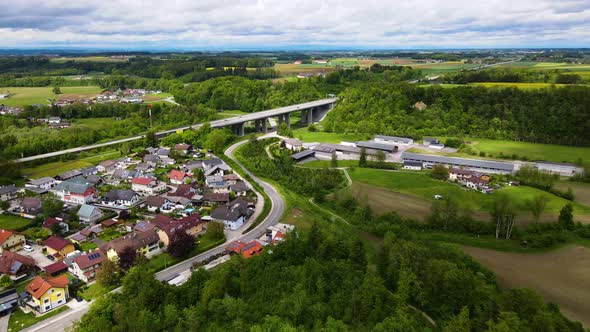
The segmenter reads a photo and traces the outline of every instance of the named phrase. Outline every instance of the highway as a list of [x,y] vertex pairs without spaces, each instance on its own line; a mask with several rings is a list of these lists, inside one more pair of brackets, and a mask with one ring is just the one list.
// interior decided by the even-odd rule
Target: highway
[[[279,108],[252,113],[210,122],[211,128],[218,128],[225,127],[276,116],[284,114],[332,104],[336,102],[337,98],[327,98],[319,100],[287,106]],[[13,161],[19,163],[54,157],[66,154],[75,153],[84,151],[123,143],[136,140],[143,139],[146,135],[138,135],[136,136],[85,146],[58,151],[32,156],[21,158]],[[202,122],[194,125],[181,127],[164,131],[157,132],[155,136],[162,137],[175,132],[179,130],[196,129],[202,126]]]
[[[243,166],[233,155],[234,151],[240,146],[249,142],[245,140],[231,146],[225,151],[225,155],[229,157],[241,167],[252,179],[260,184],[271,200],[271,209],[268,215],[262,222],[249,232],[238,237],[237,240],[248,242],[260,237],[265,232],[266,228],[277,223],[281,218],[285,210],[286,205],[282,197],[274,187],[258,178]],[[72,303],[77,300],[71,300],[69,304],[75,307],[23,330],[26,332],[61,332],[70,327],[79,320],[90,308],[90,303],[86,302],[78,303]],[[172,266],[155,274],[156,279],[162,281],[171,279],[183,272],[189,270],[195,262],[201,262],[213,255],[218,254],[223,252],[227,242],[224,244]],[[114,291],[120,291],[120,287]],[[243,228],[247,228],[246,224]]]

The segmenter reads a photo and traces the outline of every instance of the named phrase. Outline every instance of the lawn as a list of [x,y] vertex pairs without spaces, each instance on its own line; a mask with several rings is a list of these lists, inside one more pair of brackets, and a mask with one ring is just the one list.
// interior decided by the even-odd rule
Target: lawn
[[80,242],[80,246],[82,250],[82,251],[87,252],[85,251],[90,251],[95,249],[99,247],[94,243],[92,242],[82,242],[81,244]]
[[573,192],[575,197],[575,201],[586,206],[590,206],[590,183],[586,183],[567,181],[558,181],[555,185],[556,188],[565,191],[571,188]]
[[144,101],[144,103],[148,103],[160,101],[163,101],[167,98],[172,97],[174,96],[170,93],[164,92],[156,94],[147,94],[142,98]]
[[87,286],[79,291],[79,295],[86,301],[90,301],[97,298],[97,297],[101,295],[106,294],[114,289],[114,287],[112,288],[107,288],[103,286],[96,282],[92,284],[88,286]]
[[332,133],[320,131],[311,132],[306,128],[301,128],[293,131],[294,137],[306,142],[334,143],[339,143],[343,141],[354,141],[370,139],[372,138],[372,135],[367,134],[345,133]]
[[53,93],[53,87],[4,87],[0,88],[1,93],[7,92],[11,94],[9,98],[1,100],[2,103],[9,106],[20,106],[36,104],[47,104],[49,99],[74,99],[89,98],[99,94],[103,90],[97,86],[79,86],[77,87],[61,87],[62,94],[58,95]]
[[[331,160],[313,160],[302,164],[303,166],[311,168],[322,168],[331,167]],[[339,160],[338,163],[338,167],[358,167],[358,160]]]
[[34,166],[29,168],[26,168],[22,170],[23,175],[33,179],[49,176],[52,177],[70,170],[92,166],[104,160],[115,158],[120,156],[120,152],[116,151],[106,151],[76,160],[53,162]]
[[585,247],[572,245],[543,253],[512,253],[472,247],[461,247],[465,252],[473,257],[483,265],[494,272],[500,285],[507,288],[531,288],[539,291],[546,301],[558,304],[563,314],[572,319],[581,321],[586,327],[590,327],[590,271],[590,249]]
[[8,326],[8,331],[19,331],[58,314],[62,312],[71,309],[65,305],[61,307],[53,310],[37,318],[34,313],[29,313],[25,314],[19,307],[10,315]]
[[0,217],[0,229],[11,230],[18,229],[27,225],[32,221],[30,219],[20,218],[16,216],[10,215],[1,214]]

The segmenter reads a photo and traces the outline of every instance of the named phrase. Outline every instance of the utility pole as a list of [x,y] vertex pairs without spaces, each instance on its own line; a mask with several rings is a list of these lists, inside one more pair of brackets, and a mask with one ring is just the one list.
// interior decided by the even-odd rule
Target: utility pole
[[151,113],[152,108],[152,104],[148,104],[148,108],[150,123],[150,128],[151,130],[153,126],[152,119],[152,111]]

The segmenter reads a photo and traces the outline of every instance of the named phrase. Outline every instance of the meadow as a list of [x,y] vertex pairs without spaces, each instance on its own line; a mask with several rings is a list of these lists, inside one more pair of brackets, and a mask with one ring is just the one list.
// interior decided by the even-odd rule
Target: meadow
[[17,217],[18,216],[0,214],[0,229],[5,229],[9,230],[18,229],[23,227],[29,224],[31,220]]
[[77,62],[127,62],[128,60],[129,59],[121,58],[114,58],[103,56],[88,56],[84,57],[63,57],[51,59],[50,61],[58,63],[62,63],[70,61]]
[[6,99],[1,99],[0,102],[8,106],[20,106],[38,104],[48,104],[48,99],[80,99],[93,97],[101,93],[102,89],[97,86],[79,86],[75,87],[60,87],[62,94],[57,95],[53,93],[53,87],[4,87],[0,88],[0,93],[8,92],[11,96]]
[[498,283],[502,286],[508,288],[531,288],[540,292],[546,301],[558,304],[562,313],[570,318],[581,321],[586,327],[590,326],[590,270],[590,249],[582,246],[568,246],[544,253],[513,253],[465,246],[461,246],[462,250],[474,258],[486,267],[495,273]]
[[33,179],[35,179],[47,176],[52,177],[70,170],[93,166],[104,160],[116,158],[120,156],[120,152],[111,150],[101,152],[75,160],[67,161],[62,161],[47,163],[26,168],[22,170],[23,175]]

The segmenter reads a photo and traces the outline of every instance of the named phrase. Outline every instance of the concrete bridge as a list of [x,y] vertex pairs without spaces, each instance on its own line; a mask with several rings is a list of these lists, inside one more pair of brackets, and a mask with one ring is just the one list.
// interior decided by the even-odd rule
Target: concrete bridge
[[[285,123],[289,126],[291,125],[291,114],[296,113],[301,113],[301,124],[306,125],[318,121],[328,112],[332,109],[338,98],[329,98],[272,109],[210,122],[211,128],[219,128],[230,127],[235,135],[244,135],[244,128],[247,123],[253,122],[257,132],[267,132],[269,118],[278,118],[278,124]],[[94,149],[136,140],[143,139],[145,135],[136,136],[80,147],[26,157],[14,160],[15,163],[20,163],[47,158]],[[200,128],[204,124],[200,123],[194,125],[177,128],[156,133],[157,137],[162,138],[179,130],[196,129]]]

